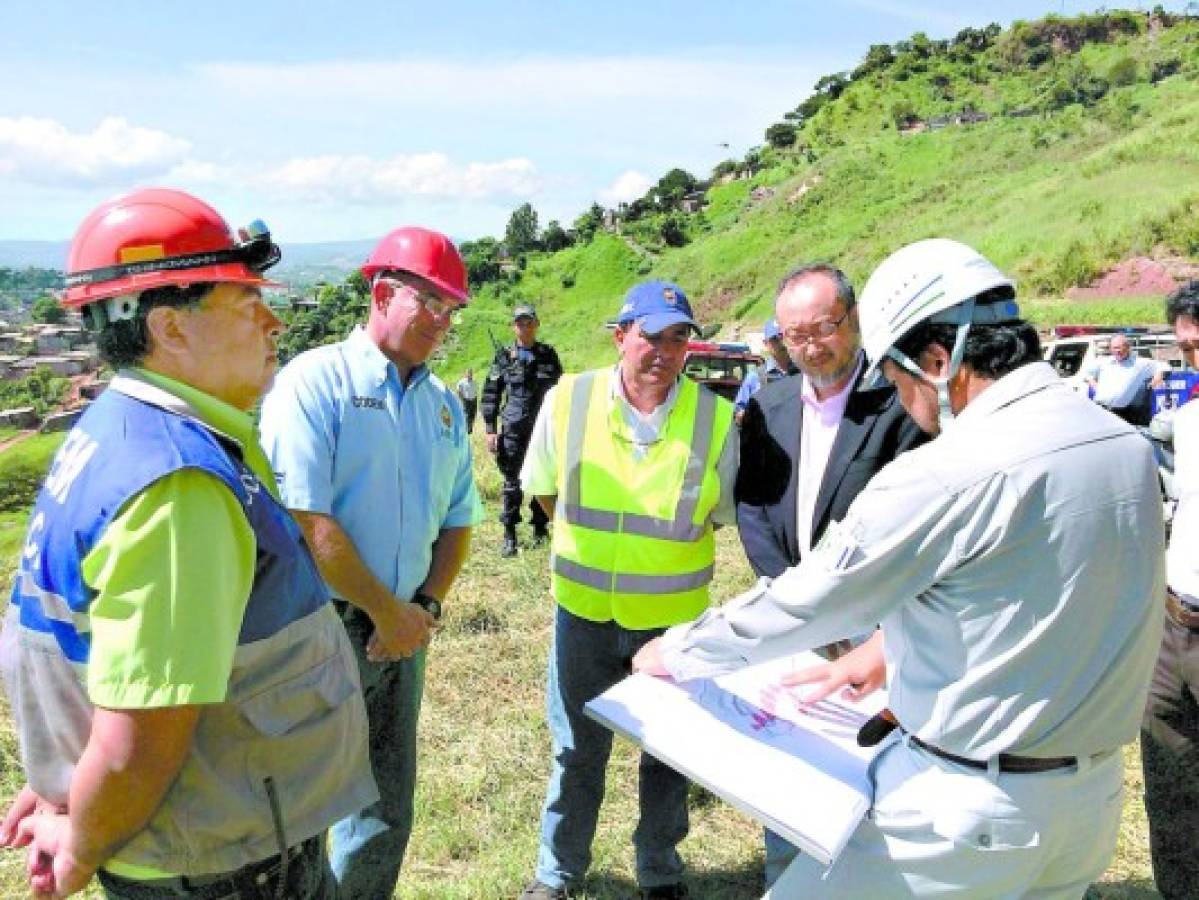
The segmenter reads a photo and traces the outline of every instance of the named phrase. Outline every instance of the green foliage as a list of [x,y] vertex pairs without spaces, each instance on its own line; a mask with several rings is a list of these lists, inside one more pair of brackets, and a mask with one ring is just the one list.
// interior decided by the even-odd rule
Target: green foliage
[[22,512],[33,504],[54,454],[64,438],[65,434],[52,434],[35,436],[0,453],[0,513]]
[[659,234],[663,243],[671,247],[682,247],[687,241],[687,235],[680,216],[673,213],[664,217],[659,227]]
[[32,406],[39,416],[43,416],[58,405],[70,385],[69,379],[56,376],[48,367],[38,366],[29,376],[12,381],[0,381],[0,409],[8,409]]
[[774,123],[766,129],[765,136],[768,143],[773,147],[781,149],[793,146],[797,139],[797,129],[792,125],[785,123]]
[[287,329],[278,342],[280,362],[285,363],[304,350],[343,339],[355,325],[364,320],[368,307],[369,285],[359,273],[353,273],[340,285],[320,284],[316,291],[317,307],[280,311]]
[[517,208],[510,216],[505,233],[505,243],[510,253],[515,256],[538,249],[538,216],[531,204],[526,202]]
[[1121,87],[1130,85],[1138,81],[1139,67],[1135,58],[1129,55],[1124,55],[1111,64],[1107,72],[1107,80],[1112,86]]
[[52,295],[45,294],[35,300],[30,309],[30,316],[34,322],[54,325],[61,324],[66,318],[66,311]]
[[585,242],[591,240],[602,224],[605,210],[598,204],[594,202],[591,207],[584,211],[575,221],[573,227],[578,239]]
[[499,241],[490,237],[485,237],[473,242],[464,242],[459,248],[467,267],[469,285],[474,289],[490,282],[497,281],[503,276],[499,258]]
[[551,220],[546,227],[541,240],[544,251],[555,252],[564,249],[572,244],[572,240],[557,220]]
[[0,267],[0,293],[11,292],[41,293],[51,290],[61,289],[63,285],[63,274],[55,270],[30,267],[19,269]]
[[713,180],[719,179],[727,175],[733,174],[738,171],[739,165],[736,160],[726,159],[717,164],[711,172]]
[[890,116],[896,128],[902,128],[908,126],[919,119],[914,104],[909,100],[904,97],[893,102],[890,107]]
[[686,195],[695,189],[698,183],[696,178],[688,172],[680,168],[675,168],[667,172],[642,200],[649,208],[662,212],[670,211],[678,208],[679,204]]

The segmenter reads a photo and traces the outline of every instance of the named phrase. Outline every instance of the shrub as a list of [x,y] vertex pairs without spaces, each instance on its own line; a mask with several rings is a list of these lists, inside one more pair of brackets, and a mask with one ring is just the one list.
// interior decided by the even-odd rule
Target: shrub
[[1108,69],[1107,80],[1112,86],[1125,86],[1133,84],[1137,81],[1139,69],[1137,62],[1132,56],[1126,55],[1116,60]]

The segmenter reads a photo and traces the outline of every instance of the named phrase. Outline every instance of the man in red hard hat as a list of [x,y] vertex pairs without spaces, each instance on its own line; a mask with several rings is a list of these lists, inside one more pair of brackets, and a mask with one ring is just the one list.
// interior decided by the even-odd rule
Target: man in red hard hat
[[337,894],[322,840],[328,825],[377,797],[368,764],[364,708],[352,649],[297,525],[275,495],[273,474],[258,444],[249,412],[272,380],[280,322],[262,300],[263,272],[280,257],[264,225],[256,223],[236,238],[210,206],[183,192],[150,188],[99,206],[81,225],[70,248],[65,306],[80,310],[95,332],[103,359],[117,371],[109,389],[84,413],[55,458],[34,509],[0,644],[0,665],[12,705],[27,782],[0,828],[0,846],[31,845],[29,879],[36,896],[64,897],[83,888],[96,872],[109,897],[283,896],[324,900]]
[[466,557],[472,527],[482,519],[482,509],[473,480],[467,424],[455,395],[424,365],[450,326],[452,314],[468,302],[466,268],[456,248],[443,234],[408,226],[383,237],[361,270],[370,283],[370,317],[344,341],[302,353],[282,370],[262,407],[262,442],[276,469],[282,496],[300,523],[340,609],[357,654],[368,710],[371,761],[383,798],[337,824],[332,831],[332,866],[345,898],[385,898],[393,894],[412,824],[417,724],[423,685],[425,652],[444,599]]

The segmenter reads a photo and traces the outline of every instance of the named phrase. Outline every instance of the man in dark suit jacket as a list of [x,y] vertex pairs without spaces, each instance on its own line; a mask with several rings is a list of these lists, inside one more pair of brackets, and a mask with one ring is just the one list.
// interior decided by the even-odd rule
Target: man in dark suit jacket
[[[877,472],[899,454],[929,439],[903,409],[893,388],[861,389],[863,367],[854,290],[843,272],[828,264],[813,264],[798,268],[780,282],[774,310],[785,345],[801,373],[767,384],[749,400],[741,425],[741,458],[736,491],[739,534],[752,567],[759,576],[775,577],[794,565],[819,541],[829,523],[843,518],[854,498]],[[797,852],[782,839],[766,831],[766,879],[769,887]],[[826,649],[832,656],[849,649],[848,641]]]

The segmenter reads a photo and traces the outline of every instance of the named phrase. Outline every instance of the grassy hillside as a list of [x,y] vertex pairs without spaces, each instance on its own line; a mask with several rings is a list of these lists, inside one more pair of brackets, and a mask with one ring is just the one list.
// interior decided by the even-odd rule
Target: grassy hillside
[[[767,314],[777,278],[802,260],[832,259],[861,284],[880,259],[906,242],[930,236],[950,236],[973,244],[1018,278],[1034,319],[1044,324],[1065,319],[1132,322],[1160,316],[1153,302],[1111,305],[1058,302],[1066,287],[1087,282],[1120,259],[1157,249],[1188,257],[1199,253],[1199,21],[1178,21],[1153,30],[1142,14],[1112,14],[1113,25],[1098,28],[1099,16],[1016,25],[977,52],[921,43],[919,35],[895,46],[891,63],[845,77],[846,86],[809,116],[795,115],[797,140],[793,147],[752,150],[755,176],[710,186],[704,211],[682,217],[689,243],[676,249],[654,239],[653,217],[558,252],[528,254],[523,271],[483,287],[456,330],[442,369],[453,373],[491,358],[486,328],[506,340],[508,312],[518,299],[538,303],[545,338],[558,346],[568,370],[611,359],[611,345],[602,328],[626,288],[645,277],[670,277],[685,286],[704,320],[756,328]],[[985,121],[904,134],[899,127],[964,111],[989,115]]]

